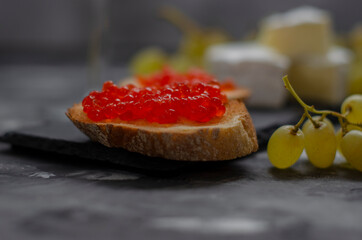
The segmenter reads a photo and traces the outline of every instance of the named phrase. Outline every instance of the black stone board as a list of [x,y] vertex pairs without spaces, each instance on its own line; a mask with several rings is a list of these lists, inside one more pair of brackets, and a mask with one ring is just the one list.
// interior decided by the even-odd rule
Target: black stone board
[[[179,170],[186,167],[193,167],[203,165],[214,165],[219,163],[209,162],[199,162],[177,161],[145,156],[138,153],[134,153],[120,148],[109,148],[95,142],[91,141],[83,134],[70,122],[53,122],[38,126],[5,133],[0,139],[0,141],[11,144],[17,147],[22,147],[81,158],[109,162],[122,165],[127,167],[146,170],[165,171]],[[297,122],[299,114],[295,110],[289,109],[281,111],[252,111],[251,114],[258,135],[259,149],[261,150],[265,149],[268,140],[273,131],[280,125]]]

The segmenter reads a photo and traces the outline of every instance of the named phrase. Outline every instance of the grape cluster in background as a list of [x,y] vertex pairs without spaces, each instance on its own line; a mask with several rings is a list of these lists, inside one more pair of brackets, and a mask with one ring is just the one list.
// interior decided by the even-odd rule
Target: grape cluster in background
[[145,48],[140,51],[131,59],[130,68],[133,74],[148,74],[156,72],[162,69],[166,64],[175,70],[183,73],[193,67],[204,68],[204,55],[207,48],[215,44],[227,42],[231,40],[230,36],[221,29],[215,28],[205,29],[200,27],[187,16],[173,7],[163,7],[160,12],[160,17],[161,17],[179,29],[183,35],[178,50],[172,54],[168,54],[161,48],[154,46]]

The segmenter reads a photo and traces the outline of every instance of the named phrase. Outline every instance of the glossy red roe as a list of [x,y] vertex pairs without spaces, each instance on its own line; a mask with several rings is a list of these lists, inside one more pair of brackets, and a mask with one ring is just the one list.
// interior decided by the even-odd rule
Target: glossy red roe
[[198,122],[209,122],[212,118],[224,116],[225,110],[224,103],[228,100],[221,91],[221,86],[212,76],[200,71],[191,71],[185,74],[178,74],[166,69],[161,73],[149,77],[142,82],[143,87],[136,87],[133,85],[128,85],[121,87],[114,85],[111,81],[104,83],[102,91],[92,91],[82,102],[83,110],[92,121],[99,121],[118,118],[125,121],[144,119],[150,122],[165,123],[175,123],[183,118]]
[[236,88],[236,87],[232,80],[228,79],[221,83],[216,80],[214,76],[200,69],[192,69],[187,72],[182,74],[178,73],[167,67],[164,67],[161,72],[148,76],[138,76],[137,78],[139,82],[140,82],[142,86],[151,86],[160,87],[174,83],[184,83],[188,85],[192,83],[199,82],[212,85],[216,85],[220,86],[222,90],[231,90]]

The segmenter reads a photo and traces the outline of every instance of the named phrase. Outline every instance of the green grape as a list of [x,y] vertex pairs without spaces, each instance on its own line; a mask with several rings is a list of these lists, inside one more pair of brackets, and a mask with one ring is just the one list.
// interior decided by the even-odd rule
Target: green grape
[[341,149],[347,161],[355,168],[359,171],[362,171],[362,132],[357,130],[353,130],[349,132],[342,138],[341,143]]
[[[334,129],[334,127],[332,123],[328,118],[324,118],[322,122],[326,123],[328,126],[329,127],[333,129]],[[310,125],[312,125],[312,122],[308,119],[304,124],[302,128],[303,133],[304,132],[306,128]],[[312,118],[314,121],[321,122],[320,120],[320,116],[313,116]]]
[[175,55],[174,55],[170,58],[169,63],[170,67],[179,72],[185,72],[191,68],[196,66],[191,62],[193,61],[186,56],[181,54],[177,54]]
[[137,53],[132,59],[130,65],[131,71],[135,74],[148,74],[161,70],[164,65],[166,64],[167,58],[166,54],[160,49],[158,48],[150,47],[152,48],[147,48]]
[[[341,128],[337,131],[336,135],[337,143],[337,149],[342,156],[344,156],[342,151],[341,148],[341,141],[343,137],[342,132],[342,128]],[[347,127],[347,131],[356,130],[357,130],[361,131],[360,128],[356,126],[348,125]]]
[[300,129],[293,135],[294,126],[289,125],[285,125],[280,127],[274,132],[269,140],[267,148],[268,157],[272,165],[278,168],[283,169],[287,168],[293,165],[299,158],[304,148],[304,137],[303,133]]
[[346,98],[342,104],[341,109],[342,114],[343,114],[349,109],[350,111],[348,115],[347,114],[347,118],[350,122],[357,123],[362,123],[362,94],[355,94]]
[[180,49],[181,54],[182,54],[193,60],[197,61],[201,59],[203,55],[206,48],[206,45],[205,40],[202,35],[197,34],[193,35],[189,34],[191,35],[188,35],[184,36],[181,42]]
[[206,40],[203,35],[199,34],[191,34],[189,35],[185,35],[182,40],[180,45],[179,52],[183,55],[187,57],[192,63],[192,65],[200,67],[203,65],[203,57],[207,47],[207,43]]
[[335,158],[336,151],[337,147],[337,140],[335,136],[334,129],[329,127],[326,123],[320,122],[320,128],[315,128],[312,124],[307,127],[303,132],[305,136],[305,149],[310,162],[316,167],[321,168],[326,168],[332,165]]
[[212,45],[225,42],[229,40],[229,38],[226,34],[221,31],[217,30],[211,31],[204,31],[200,33],[187,34],[183,38],[181,42],[179,50],[181,54],[186,56],[192,61],[193,65],[199,66],[203,66],[204,55],[207,48]]

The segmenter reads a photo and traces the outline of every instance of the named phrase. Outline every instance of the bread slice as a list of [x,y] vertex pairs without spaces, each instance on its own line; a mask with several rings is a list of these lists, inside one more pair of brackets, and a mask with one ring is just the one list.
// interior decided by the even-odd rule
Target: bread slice
[[94,122],[90,120],[84,112],[81,104],[76,104],[65,113],[69,118],[79,129],[93,140],[99,142],[108,147],[120,147],[133,152],[137,152],[148,156],[159,157],[175,160],[196,161],[216,161],[233,159],[247,155],[258,150],[258,146],[255,129],[250,116],[243,102],[238,100],[231,100],[226,105],[226,111],[223,117],[217,119],[213,119],[206,123],[200,123],[184,120],[180,123],[174,124],[166,124],[150,123],[144,120],[140,120],[128,122],[119,120],[108,120],[101,122]]
[[[244,101],[245,100],[251,96],[251,92],[249,89],[241,87],[235,88],[237,89],[223,91],[226,95],[229,100],[240,100]],[[140,85],[136,78],[129,77],[131,78],[127,78],[120,81],[118,85],[120,86],[124,86],[128,84],[132,84],[139,87]]]

